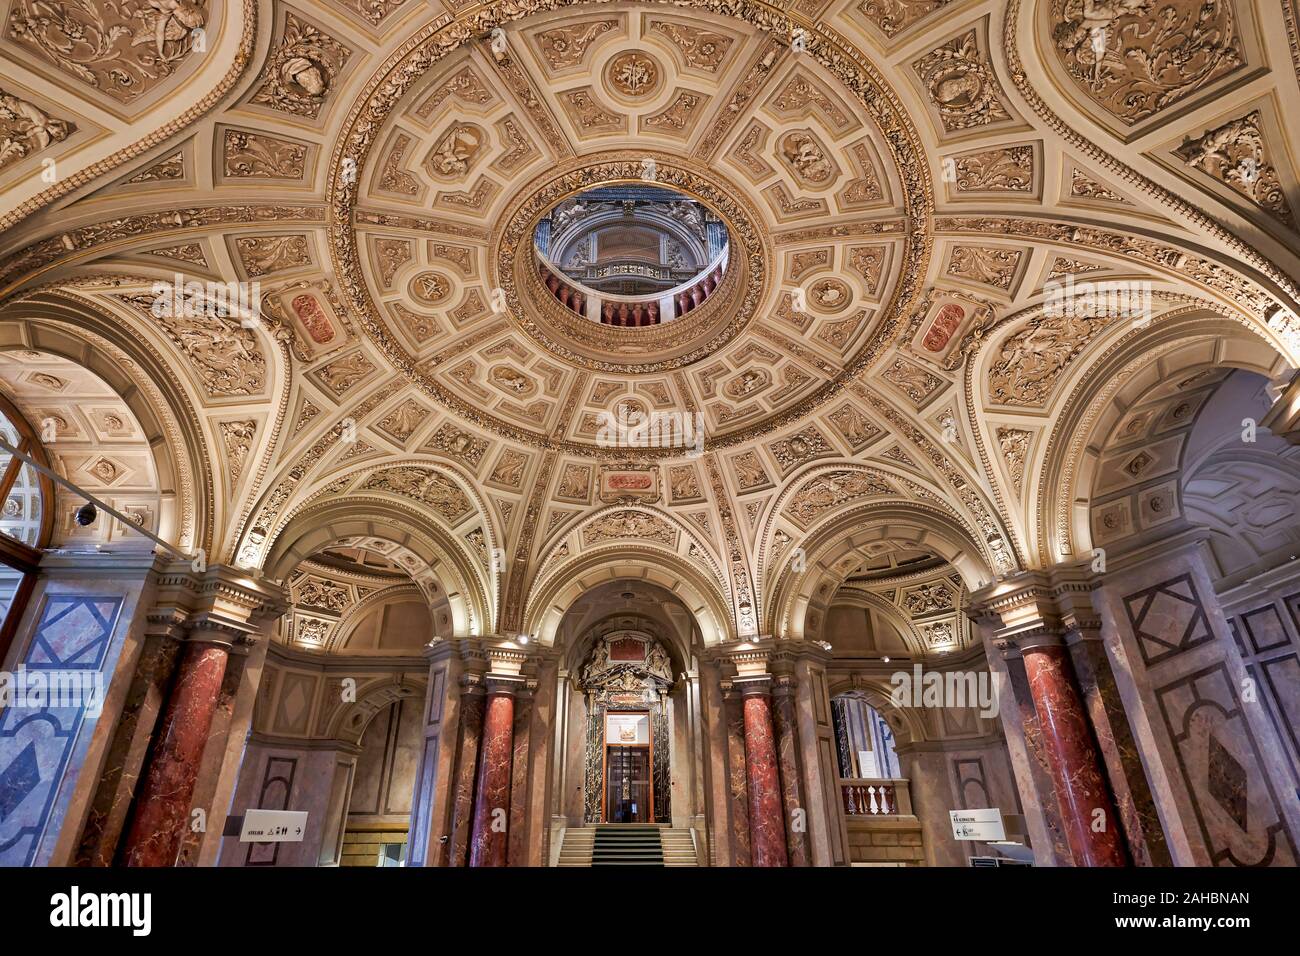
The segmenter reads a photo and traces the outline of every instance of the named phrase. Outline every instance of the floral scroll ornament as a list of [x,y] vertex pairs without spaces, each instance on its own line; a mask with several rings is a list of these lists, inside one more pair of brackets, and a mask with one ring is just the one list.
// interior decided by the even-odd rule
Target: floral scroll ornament
[[1231,0],[1056,0],[1053,10],[1056,25],[1052,36],[1067,71],[1103,108],[1126,124],[1135,124],[1158,113],[1246,64]]
[[124,104],[149,91],[172,74],[191,51],[202,46],[199,32],[206,22],[207,13],[202,3],[188,0],[17,0],[10,13],[8,37],[61,69]]

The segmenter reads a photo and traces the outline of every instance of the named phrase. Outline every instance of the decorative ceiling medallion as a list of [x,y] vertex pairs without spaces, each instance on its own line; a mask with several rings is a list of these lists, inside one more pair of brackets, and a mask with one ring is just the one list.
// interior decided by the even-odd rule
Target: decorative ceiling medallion
[[658,92],[662,84],[664,72],[657,60],[645,52],[638,50],[632,50],[617,55],[610,60],[605,70],[606,85],[613,91],[629,99],[643,99],[651,97]]
[[813,283],[809,290],[809,298],[813,307],[819,311],[833,314],[843,311],[851,304],[853,297],[847,284],[836,278],[824,278]]
[[451,287],[450,280],[445,276],[437,272],[427,271],[415,275],[409,284],[409,291],[414,298],[423,303],[430,304],[436,304],[445,301],[451,293]]
[[1004,103],[1004,98],[988,55],[982,50],[974,28],[931,52],[913,64],[938,112],[944,131],[951,133],[1007,121],[1013,118]]

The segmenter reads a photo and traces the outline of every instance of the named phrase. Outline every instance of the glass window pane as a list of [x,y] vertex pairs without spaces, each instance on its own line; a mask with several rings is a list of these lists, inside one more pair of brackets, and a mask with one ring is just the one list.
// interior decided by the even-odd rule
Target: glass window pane
[[[41,498],[37,472],[29,465],[23,464],[9,493],[0,505],[0,532],[25,544],[35,546],[41,523]],[[11,445],[18,446],[20,440],[16,429],[10,421],[0,413],[0,432]],[[12,456],[0,448],[0,476],[4,475]]]

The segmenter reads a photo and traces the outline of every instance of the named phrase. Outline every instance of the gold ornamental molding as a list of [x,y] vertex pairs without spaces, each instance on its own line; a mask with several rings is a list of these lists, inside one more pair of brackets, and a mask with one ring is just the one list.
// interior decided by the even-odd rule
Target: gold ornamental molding
[[[1004,46],[1011,79],[1017,91],[1043,123],[1061,137],[1064,142],[1101,165],[1131,186],[1151,197],[1159,204],[1171,209],[1203,233],[1224,243],[1245,263],[1257,270],[1290,299],[1288,309],[1300,315],[1300,290],[1290,276],[1273,261],[1192,204],[1137,171],[1067,124],[1035,90],[1026,72],[1017,43],[1017,30],[1020,19],[1022,0],[1008,0],[1003,26]],[[1274,295],[1243,278],[1235,281],[1251,287],[1251,299],[1262,295],[1273,300]],[[1288,9],[1288,30],[1295,45],[1293,20]],[[1228,267],[1210,262],[1215,270],[1225,275],[1229,273]],[[1289,8],[1291,0],[1284,0],[1284,6]]]
[[[599,7],[581,0],[504,0],[429,23],[408,40],[372,75],[346,117],[333,151],[327,189],[330,255],[343,293],[368,335],[398,372],[448,410],[493,433],[519,443],[588,458],[629,458],[629,448],[606,449],[524,428],[476,408],[454,392],[425,376],[388,334],[365,280],[355,226],[363,169],[384,130],[386,118],[413,84],[445,57],[468,44],[485,39],[495,28],[541,13]],[[786,48],[799,36],[803,51],[836,78],[872,119],[891,152],[902,187],[906,216],[899,278],[891,301],[882,310],[884,316],[871,340],[831,379],[791,410],[705,441],[709,448],[731,447],[753,439],[813,411],[832,400],[857,375],[875,364],[901,328],[899,316],[909,314],[928,266],[934,197],[920,138],[900,100],[865,55],[837,31],[796,14],[788,14],[761,0],[678,0],[670,6],[699,10],[748,23]],[[670,458],[681,454],[676,448],[633,449],[636,458]],[[525,324],[517,300],[512,305],[515,322]],[[704,194],[708,181],[695,183],[695,189]],[[507,67],[513,62],[508,52],[499,58]],[[745,248],[752,261],[759,255],[755,248]]]
[[0,260],[0,301],[20,285],[59,265],[92,255],[98,258],[119,248],[133,248],[140,238],[157,234],[178,235],[233,224],[261,225],[282,228],[289,223],[322,224],[327,214],[319,203],[305,204],[238,203],[206,206],[187,206],[128,216],[121,216],[69,229],[35,242]]
[[204,116],[223,101],[243,75],[252,59],[257,35],[258,0],[241,0],[242,29],[232,64],[214,87],[195,104],[175,118],[159,127],[138,141],[109,156],[67,176],[0,217],[0,233],[7,231],[29,216],[58,199],[92,182],[101,176],[157,147]]
[[[502,288],[516,324],[548,350],[572,363],[594,371],[621,373],[652,373],[672,370],[710,355],[732,340],[750,321],[767,292],[772,259],[757,225],[758,215],[741,197],[741,192],[717,173],[684,163],[670,154],[647,150],[588,155],[525,186],[501,229],[495,232],[489,260],[495,264],[495,284]],[[668,187],[699,200],[720,217],[727,226],[733,251],[721,288],[686,316],[646,329],[624,329],[604,326],[574,315],[546,294],[536,274],[531,253],[532,231],[540,217],[563,200],[600,185],[640,183],[647,158],[655,163],[654,185]],[[638,362],[617,358],[630,344],[651,354],[674,350],[670,358]],[[563,337],[600,355],[596,359],[565,344]],[[532,309],[540,313],[541,322],[530,313]]]

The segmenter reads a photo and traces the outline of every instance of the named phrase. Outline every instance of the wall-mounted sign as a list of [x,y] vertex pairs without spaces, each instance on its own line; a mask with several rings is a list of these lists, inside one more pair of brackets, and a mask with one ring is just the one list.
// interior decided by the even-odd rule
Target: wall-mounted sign
[[286,811],[251,809],[245,812],[240,833],[240,842],[301,842],[306,831],[308,811]]
[[874,779],[880,777],[880,771],[876,761],[875,753],[872,751],[858,751],[859,769],[859,778]]
[[954,839],[961,841],[1005,841],[1006,837],[1000,810],[996,808],[949,811],[953,831]]
[[649,743],[649,716],[644,713],[607,713],[606,718],[606,744],[616,746],[644,745]]

